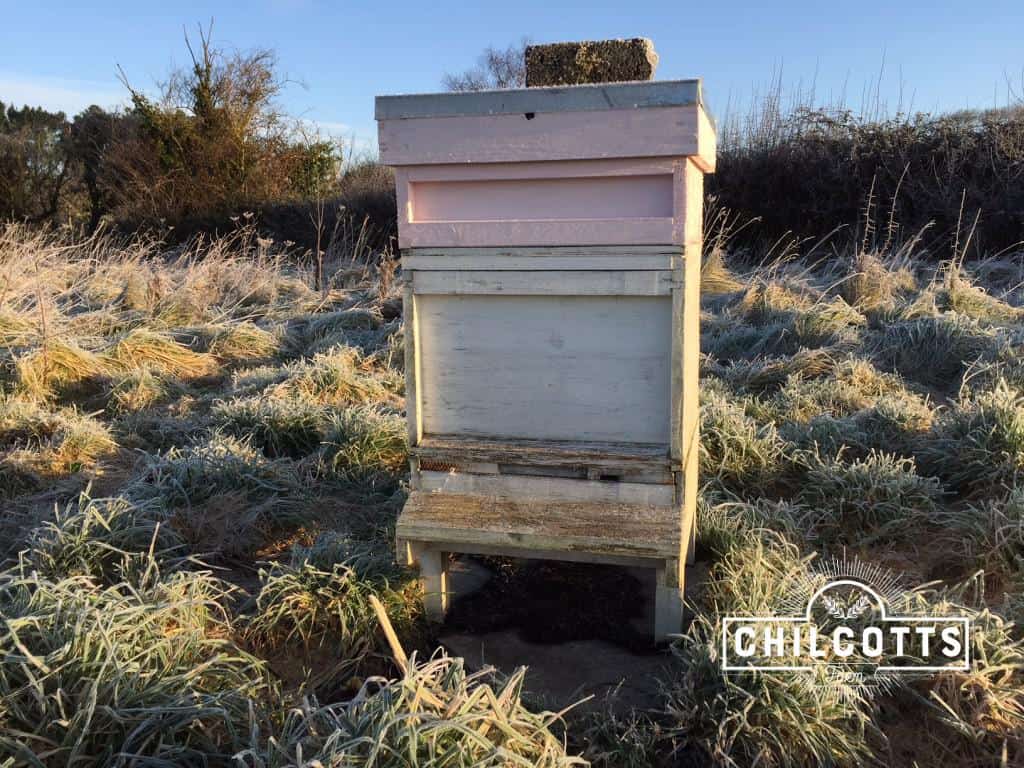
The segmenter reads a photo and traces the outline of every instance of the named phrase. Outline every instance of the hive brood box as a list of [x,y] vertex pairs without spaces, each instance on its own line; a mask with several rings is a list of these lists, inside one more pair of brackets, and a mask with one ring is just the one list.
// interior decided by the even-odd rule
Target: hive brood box
[[658,570],[655,634],[659,639],[680,629],[684,564],[692,552],[696,495],[699,286],[703,174],[714,169],[716,135],[702,104],[699,80],[377,97],[380,159],[395,168],[403,272],[411,494],[396,524],[400,556],[420,565],[430,616],[441,618],[448,602],[447,553],[472,553],[638,565]]

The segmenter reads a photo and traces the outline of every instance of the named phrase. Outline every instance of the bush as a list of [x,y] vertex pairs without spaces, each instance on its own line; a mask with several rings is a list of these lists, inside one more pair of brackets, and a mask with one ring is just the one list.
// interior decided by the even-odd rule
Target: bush
[[949,761],[1013,765],[1024,756],[1024,645],[1012,625],[983,605],[981,598],[985,573],[980,572],[971,579],[949,588],[918,590],[913,593],[918,608],[926,608],[930,615],[968,616],[972,622],[971,665],[970,670],[945,672],[915,686],[927,699],[925,727],[937,753]]
[[246,745],[250,730],[261,722],[267,701],[276,692],[263,664],[226,639],[225,605],[234,591],[206,573],[182,572],[136,590],[122,586],[98,588],[86,577],[66,577],[53,582],[16,568],[0,575],[0,753],[25,765],[192,765],[223,764]]
[[329,471],[344,478],[359,482],[366,482],[373,486],[379,485],[390,486],[406,468],[408,457],[408,441],[405,421],[396,414],[371,407],[362,406],[345,410],[333,416],[327,429],[323,454],[324,463]]
[[[887,119],[858,116],[848,110],[820,110],[808,105],[786,111],[781,103],[781,89],[775,88],[762,103],[753,106],[749,119],[724,124],[720,131],[717,172],[706,181],[706,190],[725,207],[762,220],[758,230],[740,233],[739,243],[760,237],[772,242],[793,232],[800,237],[819,238],[833,232],[838,222],[862,221],[885,237],[891,236],[889,221],[901,222],[905,231],[916,232],[934,221],[937,234],[953,242],[958,222],[973,220],[976,212],[983,212],[974,240],[979,249],[995,251],[1024,241],[1024,192],[1019,182],[1024,156],[1024,116],[1020,107],[986,111],[962,111],[944,115],[900,115]],[[869,217],[864,217],[865,195],[871,190]]]
[[102,423],[73,409],[49,410],[40,404],[13,396],[0,395],[0,450],[10,450],[9,459],[17,454],[25,468],[35,474],[49,477],[75,473],[92,466],[100,459],[113,453],[117,446],[107,427]]
[[374,375],[360,353],[351,347],[336,347],[327,352],[315,355],[311,362],[291,368],[287,379],[276,388],[276,393],[317,403],[335,405],[349,405],[382,401],[388,397],[388,391]]
[[260,571],[261,586],[257,596],[255,614],[247,623],[246,636],[255,645],[279,649],[288,647],[308,649],[326,646],[340,660],[330,674],[353,674],[363,666],[369,654],[387,648],[369,597],[374,594],[380,598],[397,630],[403,633],[411,628],[419,612],[419,597],[411,582],[408,593],[392,589],[385,578],[363,576],[354,569],[357,562],[335,562],[323,571],[307,561],[295,565],[275,564]]
[[918,455],[924,469],[943,478],[952,489],[965,494],[992,494],[1002,488],[1013,488],[1024,476],[1024,399],[1004,382],[999,382],[994,389],[964,398],[940,418],[927,438],[922,440]]
[[270,533],[285,526],[301,524],[309,518],[309,500],[293,464],[286,459],[270,460],[247,443],[224,435],[215,435],[206,441],[182,448],[172,448],[164,456],[147,456],[139,476],[125,488],[124,493],[134,500],[160,499],[167,505],[171,523],[195,551],[206,554],[251,555]]
[[165,572],[182,564],[187,553],[184,543],[167,523],[162,506],[157,502],[135,504],[121,497],[94,499],[83,493],[51,521],[43,523],[29,535],[24,561],[43,578],[58,581],[65,577],[86,576],[97,583],[111,585],[127,582],[138,584],[146,578],[145,569],[152,565]]
[[422,664],[413,656],[403,676],[374,692],[374,681],[368,681],[351,703],[320,706],[313,700],[291,710],[279,732],[262,739],[259,747],[239,755],[246,765],[297,768],[304,765],[372,765],[384,768],[496,765],[516,765],[555,768],[586,765],[584,760],[567,755],[564,743],[552,733],[560,718],[553,712],[532,712],[521,700],[526,668],[520,668],[499,686],[492,687],[491,669],[468,675],[461,659],[439,655]]
[[299,398],[252,397],[216,402],[211,413],[214,424],[226,434],[249,441],[270,458],[288,457],[297,458],[314,453],[321,445],[327,415],[322,407]]
[[131,88],[130,132],[108,150],[102,168],[104,186],[110,191],[110,204],[118,220],[149,226],[172,225],[186,236],[197,229],[223,227],[231,216],[269,201],[322,194],[336,175],[340,161],[334,144],[316,139],[294,141],[292,122],[280,112],[275,102],[284,85],[275,72],[276,62],[271,51],[230,52],[214,47],[206,35],[201,34],[200,45],[188,50],[193,60],[188,68],[173,73],[165,82],[159,100],[152,100],[141,91]]
[[703,477],[714,477],[716,481],[728,487],[761,486],[776,479],[782,469],[784,445],[773,423],[760,424],[745,412],[742,403],[736,403],[717,393],[709,393],[704,399],[701,409],[700,469]]
[[987,500],[979,504],[945,510],[937,516],[937,521],[963,549],[964,557],[978,567],[1005,573],[1024,573],[1024,487],[1016,487],[1004,498]]
[[803,457],[807,469],[800,493],[800,500],[815,511],[815,526],[824,544],[840,537],[858,545],[880,537],[892,537],[926,524],[933,519],[944,490],[937,478],[918,476],[913,459],[901,459],[891,454],[872,452],[867,458],[845,462],[842,457],[823,459],[811,453]]
[[168,396],[171,389],[166,382],[147,367],[132,370],[113,380],[109,389],[107,408],[115,414],[133,413],[150,408]]
[[972,363],[992,357],[999,347],[995,334],[979,326],[977,322],[961,315],[949,314],[890,323],[875,341],[874,354],[880,365],[897,371],[910,380],[946,391],[953,389],[959,384],[965,372]]
[[674,677],[668,687],[664,715],[669,719],[668,732],[681,746],[700,749],[714,764],[729,766],[760,765],[777,766],[860,765],[870,756],[868,736],[872,726],[857,691],[836,681],[806,680],[805,673],[783,672],[764,673],[758,672],[726,673],[722,671],[720,623],[716,615],[756,615],[778,608],[797,579],[806,574],[806,562],[800,559],[795,548],[774,537],[755,537],[733,549],[714,567],[705,605],[714,606],[714,614],[699,614],[683,637],[672,648],[678,661]]
[[229,325],[215,334],[210,344],[209,353],[222,361],[234,363],[272,358],[280,351],[281,341],[277,335],[249,322]]

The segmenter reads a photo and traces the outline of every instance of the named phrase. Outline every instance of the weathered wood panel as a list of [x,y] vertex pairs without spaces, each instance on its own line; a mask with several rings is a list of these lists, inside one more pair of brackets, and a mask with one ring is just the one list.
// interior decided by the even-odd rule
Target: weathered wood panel
[[567,479],[558,477],[474,474],[458,472],[444,472],[422,471],[421,489],[425,491],[438,491],[448,493],[461,493],[485,496],[564,501],[589,501],[607,503],[633,503],[672,506],[676,489],[671,485]]
[[422,271],[412,273],[415,294],[464,295],[485,295],[569,297],[606,296],[611,300],[637,296],[668,296],[672,289],[672,273],[667,271],[627,271],[623,270],[593,271],[539,271],[533,272],[466,270]]
[[445,164],[401,166],[402,171],[408,183],[454,181],[580,179],[646,175],[673,175],[679,160],[668,157],[631,157],[625,158],[560,161],[473,164]]
[[401,248],[476,248],[520,246],[653,246],[683,243],[684,216],[689,212],[685,202],[685,159],[659,157],[568,161],[400,166],[395,169],[399,222],[399,244]]
[[[416,296],[420,354],[426,362],[418,379],[422,427],[425,434],[465,435],[546,440],[600,441],[669,444],[669,357],[671,325],[670,297],[612,296],[571,296],[555,299],[542,296],[420,295]],[[418,277],[445,273],[416,273]]]
[[659,245],[673,242],[673,219],[668,217],[651,218],[591,219],[543,221],[529,221],[409,222],[399,226],[399,247],[492,247],[506,245],[528,246],[575,245]]
[[682,543],[685,560],[692,563],[695,557],[696,519],[699,454],[699,376],[700,336],[699,321],[701,258],[703,231],[700,213],[702,204],[704,176],[698,163],[692,159],[686,166],[686,176],[688,205],[691,212],[688,217],[690,223],[685,234],[685,299],[686,309],[682,328],[684,341],[682,422],[683,434],[683,466],[684,478],[682,519],[681,524],[683,535]]
[[647,475],[657,478],[655,482],[671,482],[668,448],[663,444],[592,442],[482,438],[461,436],[431,435],[423,438],[418,446],[411,449],[412,454],[426,462],[438,464],[455,464],[467,471],[480,472],[466,468],[476,464],[493,465],[496,471],[500,465],[547,467],[555,469],[577,468],[624,478]]
[[397,536],[401,541],[429,542],[460,544],[471,552],[473,545],[499,548],[511,555],[528,556],[531,550],[577,552],[590,554],[660,559],[678,557],[680,536],[678,516],[672,507],[637,504],[552,501],[541,503],[533,499],[525,502],[471,495],[417,491],[410,494],[396,525]]
[[671,270],[681,250],[670,246],[622,246],[617,249],[604,247],[598,248],[470,248],[410,249],[402,253],[402,270],[487,270],[510,271],[602,271],[626,268],[631,271]]
[[507,179],[458,181],[426,181],[410,183],[411,222],[498,221],[615,220],[637,218],[671,218],[673,214],[673,176],[669,174],[581,178]]
[[618,109],[629,110],[656,107],[696,105],[702,103],[701,79],[689,79],[649,82],[607,83],[460,92],[376,96],[375,115],[377,120],[387,120],[484,114],[522,114],[526,112],[604,111]]
[[650,157],[680,157],[699,153],[700,106],[680,106],[603,112],[598,116],[588,112],[539,112],[530,117],[524,114],[476,115],[385,120],[379,122],[378,142],[381,162],[390,165],[418,165],[440,163],[491,163]]
[[404,358],[406,393],[406,416],[409,446],[416,446],[422,435],[418,390],[418,381],[419,359],[417,352],[417,321],[411,274],[406,276],[403,288],[403,324]]

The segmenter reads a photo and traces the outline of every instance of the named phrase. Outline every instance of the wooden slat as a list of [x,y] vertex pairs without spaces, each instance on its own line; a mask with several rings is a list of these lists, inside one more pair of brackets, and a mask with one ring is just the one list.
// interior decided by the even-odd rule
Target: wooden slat
[[680,535],[678,515],[670,506],[576,502],[522,502],[478,496],[419,491],[410,494],[397,523],[397,538],[407,541],[434,543],[443,551],[445,541],[465,546],[500,547],[512,555],[528,556],[529,551],[592,553],[602,555],[659,559],[679,557]]
[[591,114],[579,111],[538,113],[528,120],[523,114],[490,115],[484,114],[440,118],[432,117],[379,121],[378,142],[381,162],[388,165],[521,162],[649,157],[682,157],[699,153],[700,107],[694,106],[605,111],[598,120]]
[[522,114],[528,112],[601,111],[657,107],[697,105],[702,103],[701,79],[663,81],[584,84],[580,85],[423,94],[383,95],[375,98],[375,116],[377,120],[386,120],[473,115]]
[[621,246],[617,248],[543,248],[539,247],[487,248],[408,249],[402,253],[403,270],[433,270],[576,271],[596,271],[622,269],[634,271],[672,270],[674,255],[680,252],[678,247],[666,246]]
[[413,289],[416,294],[447,295],[473,295],[504,294],[516,296],[669,296],[672,289],[672,273],[668,271],[637,271],[631,270],[531,272],[468,270],[418,271],[413,273]]
[[[670,414],[668,349],[670,344],[671,304],[668,296],[604,295],[560,295],[563,290],[623,291],[623,285],[579,284],[576,276],[610,275],[614,284],[624,273],[471,272],[476,289],[511,295],[441,295],[461,290],[458,272],[416,272],[415,284],[419,334],[418,349],[423,361],[419,393],[424,433],[543,440],[668,443]],[[420,278],[437,277],[441,285],[424,289]],[[519,294],[547,288],[559,293],[555,296]],[[662,273],[628,273],[654,276]]]
[[406,397],[406,414],[409,445],[414,446],[418,443],[422,435],[422,426],[419,389],[419,383],[421,374],[418,350],[418,339],[417,318],[413,288],[413,273],[409,272],[405,277],[405,284],[403,290],[403,309]]
[[579,179],[645,175],[673,174],[679,160],[666,157],[631,157],[610,159],[476,164],[445,164],[402,166],[403,180],[410,183],[444,181],[515,180],[560,179],[572,178]]
[[698,152],[692,158],[698,169],[703,173],[714,173],[716,169],[716,161],[717,147],[716,128],[710,116],[705,110],[701,109],[699,113],[698,144]]
[[656,471],[669,469],[668,445],[656,444],[484,439],[456,436],[425,435],[418,446],[411,450],[421,459],[457,462],[475,462],[562,467],[584,467],[588,466]]
[[421,471],[421,490],[447,493],[512,498],[522,500],[532,499],[552,501],[586,501],[606,503],[633,503],[672,506],[676,489],[670,484],[620,482],[523,475],[484,474],[480,475],[457,472]]
[[412,205],[410,221],[414,223],[446,223],[483,222],[503,228],[512,222],[529,222],[541,224],[564,221],[626,221],[646,219],[673,218],[673,174],[669,172],[660,174],[616,175],[587,178],[565,177],[439,181],[423,181],[409,184]]
[[699,410],[700,284],[703,229],[701,212],[702,208],[704,176],[698,163],[693,159],[687,163],[686,176],[687,206],[685,241],[685,288],[683,330],[683,384],[682,425],[683,501],[682,518],[684,561],[693,562],[696,531],[696,517],[699,453]]
[[399,247],[486,247],[506,245],[524,246],[628,244],[655,245],[672,243],[673,217],[659,218],[584,219],[576,220],[524,221],[413,222],[400,223]]
[[678,246],[670,244],[656,245],[605,245],[587,246],[529,246],[459,247],[416,247],[405,249],[401,252],[402,257],[415,256],[434,256],[457,255],[481,258],[537,258],[562,257],[583,259],[600,256],[613,256],[620,257],[681,255],[682,251]]

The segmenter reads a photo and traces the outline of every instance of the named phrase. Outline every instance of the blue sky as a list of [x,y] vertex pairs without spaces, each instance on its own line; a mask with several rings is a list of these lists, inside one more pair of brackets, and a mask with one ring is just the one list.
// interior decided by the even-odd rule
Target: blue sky
[[489,43],[501,47],[527,36],[538,42],[636,36],[652,37],[660,55],[659,80],[702,75],[712,110],[720,117],[726,108],[744,104],[780,72],[787,88],[814,86],[820,101],[832,101],[844,94],[851,107],[860,108],[865,90],[876,87],[889,109],[941,110],[1006,104],[1009,80],[1019,97],[1024,89],[1024,4],[1017,0],[977,0],[972,3],[907,0],[840,2],[755,2],[560,3],[517,0],[501,3],[406,2],[347,3],[312,0],[251,0],[247,2],[76,2],[0,0],[0,102],[35,103],[73,113],[93,102],[112,107],[125,99],[115,71],[120,64],[137,87],[148,88],[172,67],[187,61],[182,32],[214,19],[214,42],[242,49],[266,47],[276,50],[282,74],[305,85],[290,85],[281,100],[287,111],[319,124],[328,132],[370,147],[374,144],[373,101],[374,94],[437,91],[444,72],[466,70]]

